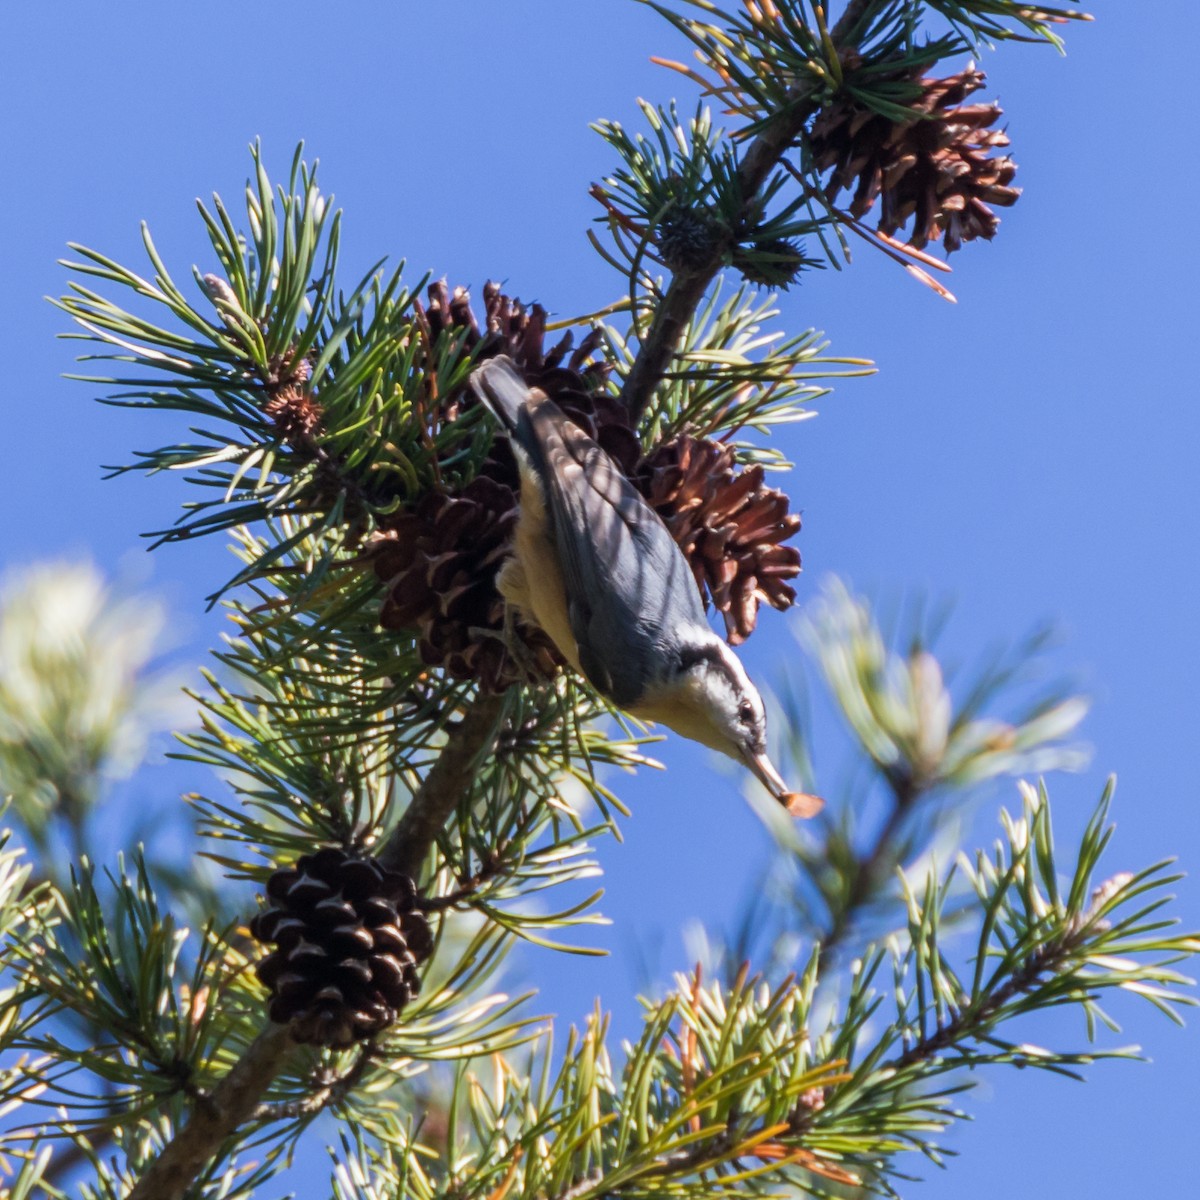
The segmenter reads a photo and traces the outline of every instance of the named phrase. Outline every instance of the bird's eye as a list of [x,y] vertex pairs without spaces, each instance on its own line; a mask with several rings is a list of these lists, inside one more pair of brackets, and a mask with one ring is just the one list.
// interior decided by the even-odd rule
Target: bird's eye
[[744,700],[739,704],[738,715],[740,721],[747,724],[751,723],[754,717],[754,711],[753,706],[748,700]]

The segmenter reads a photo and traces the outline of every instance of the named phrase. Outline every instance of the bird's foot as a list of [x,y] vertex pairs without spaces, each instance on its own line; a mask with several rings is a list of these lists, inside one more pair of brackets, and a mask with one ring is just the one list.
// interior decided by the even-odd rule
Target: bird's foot
[[545,682],[545,672],[539,668],[536,658],[517,628],[513,609],[506,605],[503,628],[499,630],[485,627],[470,627],[469,632],[472,636],[496,640],[501,643],[519,679],[523,682],[531,685]]

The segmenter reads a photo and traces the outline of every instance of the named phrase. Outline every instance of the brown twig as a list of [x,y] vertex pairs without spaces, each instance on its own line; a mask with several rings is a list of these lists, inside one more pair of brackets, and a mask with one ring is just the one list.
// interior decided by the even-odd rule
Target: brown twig
[[312,1091],[299,1100],[274,1104],[260,1104],[253,1112],[252,1119],[257,1122],[293,1119],[312,1116],[340,1102],[362,1078],[375,1055],[375,1047],[373,1041],[362,1045],[357,1058],[350,1068],[341,1074],[325,1071],[317,1072],[310,1080]]
[[426,913],[443,911],[454,907],[471,899],[483,885],[502,873],[506,865],[503,853],[505,846],[501,845],[485,857],[478,870],[468,876],[460,877],[458,881],[459,886],[445,895],[432,897],[419,897],[417,903],[419,908]]
[[813,1121],[801,1116],[788,1127],[786,1144],[776,1140],[781,1131],[778,1125],[763,1125],[737,1132],[732,1122],[711,1137],[694,1143],[684,1149],[664,1155],[646,1168],[617,1184],[608,1183],[601,1172],[591,1172],[548,1200],[579,1200],[593,1192],[617,1198],[631,1191],[642,1191],[647,1179],[684,1178],[712,1164],[714,1160],[726,1156],[740,1144],[748,1145],[745,1156],[774,1161],[778,1166],[799,1165],[812,1172],[845,1184],[860,1185],[860,1179],[795,1142],[806,1132]]
[[1011,1000],[1035,986],[1047,973],[1055,971],[1076,949],[1082,932],[1077,930],[1072,934],[1057,938],[1034,951],[1011,977],[980,1003],[962,1008],[947,1022],[916,1042],[895,1059],[886,1065],[899,1072],[919,1062],[928,1061],[956,1043],[973,1035],[974,1030],[987,1027]]

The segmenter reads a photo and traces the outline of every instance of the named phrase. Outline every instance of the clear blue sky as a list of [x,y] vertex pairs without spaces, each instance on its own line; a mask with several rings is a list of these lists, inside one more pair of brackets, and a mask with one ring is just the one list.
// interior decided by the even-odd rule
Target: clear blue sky
[[[833,570],[869,590],[919,586],[960,600],[952,644],[965,651],[1055,617],[1069,634],[1058,661],[1077,670],[1097,702],[1084,730],[1097,751],[1087,774],[1055,783],[1058,819],[1077,830],[1110,770],[1120,773],[1114,870],[1175,853],[1200,872],[1200,634],[1197,630],[1200,407],[1188,345],[1195,345],[1197,253],[1190,210],[1200,182],[1192,135],[1200,22],[1191,6],[1098,4],[1096,24],[1071,29],[1065,60],[1047,49],[1008,47],[983,63],[1006,112],[1024,194],[993,244],[969,247],[954,258],[957,306],[946,305],[865,251],[850,272],[817,276],[783,300],[786,326],[824,328],[837,352],[875,358],[881,374],[844,385],[785,445],[799,465],[789,489],[804,513],[802,596]],[[582,236],[595,211],[586,187],[611,161],[587,123],[605,115],[634,122],[636,95],[665,100],[683,82],[649,64],[648,55],[679,50],[653,13],[627,0],[356,4],[8,4],[0,65],[4,186],[0,243],[7,412],[0,557],[5,564],[83,550],[114,571],[141,555],[138,533],[172,520],[182,493],[174,480],[101,482],[99,467],[167,437],[165,423],[92,405],[87,387],[62,381],[73,347],[53,339],[64,320],[41,299],[64,288],[56,259],[72,239],[134,262],[145,217],[169,263],[211,269],[191,200],[215,189],[236,200],[248,166],[246,143],[260,135],[277,176],[302,137],[346,213],[345,247],[355,267],[385,253],[476,287],[491,275],[564,315],[614,299],[618,284]],[[940,1198],[1074,1197],[1108,1200],[1149,1189],[1164,1195],[1192,1195],[1200,1090],[1200,1021],[1181,1031],[1134,1009],[1129,1033],[1155,1061],[1152,1066],[1103,1065],[1086,1086],[1015,1072],[993,1076],[965,1103],[978,1119],[951,1139],[963,1157],[905,1194]],[[604,845],[611,958],[584,962],[539,955],[527,961],[552,1011],[579,1020],[597,993],[630,1030],[637,944],[658,948],[663,967],[687,966],[679,929],[691,917],[716,920],[752,882],[764,845],[754,819],[726,777],[708,775],[692,749],[668,748],[669,776],[642,778],[624,793],[636,810],[622,845]],[[220,625],[200,600],[230,563],[216,543],[159,552],[152,572],[197,660]],[[746,654],[752,670],[767,678],[792,645],[784,619],[769,613]],[[148,776],[167,805],[189,782],[162,768]],[[1194,879],[1182,887],[1181,912],[1200,927],[1200,889]],[[1058,1040],[1082,1041],[1080,1023],[1055,1023]]]

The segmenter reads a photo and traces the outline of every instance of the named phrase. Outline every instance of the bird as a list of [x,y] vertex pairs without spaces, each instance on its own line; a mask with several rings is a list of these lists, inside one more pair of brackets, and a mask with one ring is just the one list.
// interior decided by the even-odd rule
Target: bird
[[787,811],[797,817],[813,816],[823,804],[818,797],[789,790],[767,753],[765,704],[739,659],[707,622],[704,605],[687,560],[661,518],[633,486],[610,456],[544,392],[528,385],[510,358],[501,354],[483,361],[470,375],[470,388],[508,434],[519,470],[519,508],[511,549],[497,574],[497,589],[519,619],[542,630],[569,664],[612,704],[640,720],[662,724],[745,765]]

